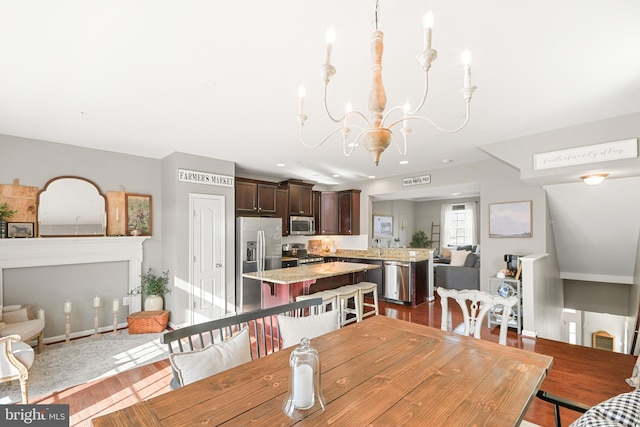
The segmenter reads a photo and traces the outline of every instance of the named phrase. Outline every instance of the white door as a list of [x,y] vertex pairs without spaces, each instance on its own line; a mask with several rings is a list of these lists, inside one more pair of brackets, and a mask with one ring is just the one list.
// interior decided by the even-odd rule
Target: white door
[[192,307],[190,318],[193,324],[224,317],[226,304],[225,285],[225,258],[224,254],[225,240],[225,201],[223,196],[190,194],[191,227],[191,257],[192,261],[190,306]]

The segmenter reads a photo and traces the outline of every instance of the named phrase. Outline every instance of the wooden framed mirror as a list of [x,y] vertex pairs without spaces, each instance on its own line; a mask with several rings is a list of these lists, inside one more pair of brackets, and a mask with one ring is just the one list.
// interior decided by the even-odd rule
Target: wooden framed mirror
[[106,229],[106,199],[96,184],[85,178],[73,176],[62,176],[50,179],[38,194],[37,212],[38,230],[38,237],[59,237],[96,236],[105,235]]

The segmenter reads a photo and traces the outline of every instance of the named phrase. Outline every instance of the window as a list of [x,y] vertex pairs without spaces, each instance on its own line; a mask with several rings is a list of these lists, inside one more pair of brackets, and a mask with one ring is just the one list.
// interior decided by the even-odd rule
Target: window
[[454,204],[443,204],[441,213],[442,235],[442,245],[474,245],[478,242],[475,233],[475,203]]

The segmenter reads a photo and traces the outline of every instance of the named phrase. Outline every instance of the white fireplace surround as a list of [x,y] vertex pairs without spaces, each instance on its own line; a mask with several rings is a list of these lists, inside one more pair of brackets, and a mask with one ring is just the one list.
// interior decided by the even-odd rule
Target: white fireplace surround
[[[150,237],[142,236],[130,236],[108,237],[103,236],[99,237],[28,238],[17,239],[13,238],[0,239],[0,306],[4,300],[3,275],[4,269],[16,268],[112,262],[119,261],[128,261],[129,271],[129,291],[140,285],[140,278],[143,256],[143,242]],[[141,311],[141,303],[138,298],[132,298],[129,307],[129,313]]]

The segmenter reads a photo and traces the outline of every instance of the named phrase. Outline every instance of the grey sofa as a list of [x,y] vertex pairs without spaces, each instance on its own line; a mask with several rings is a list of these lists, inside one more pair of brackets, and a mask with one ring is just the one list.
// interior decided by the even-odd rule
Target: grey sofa
[[434,264],[434,281],[436,286],[452,289],[480,289],[480,256],[474,253],[468,253],[464,266],[452,266],[448,264]]

